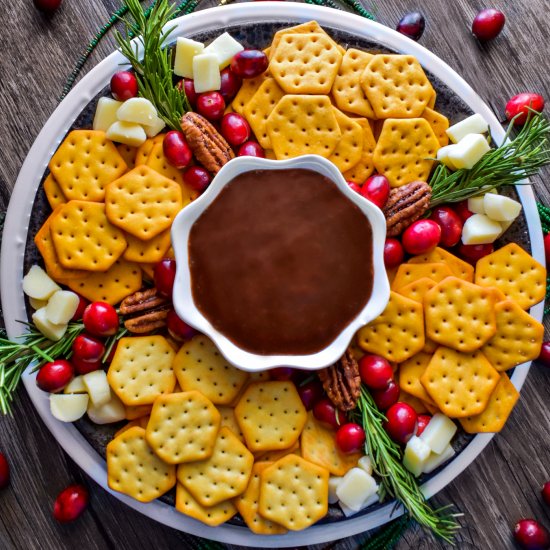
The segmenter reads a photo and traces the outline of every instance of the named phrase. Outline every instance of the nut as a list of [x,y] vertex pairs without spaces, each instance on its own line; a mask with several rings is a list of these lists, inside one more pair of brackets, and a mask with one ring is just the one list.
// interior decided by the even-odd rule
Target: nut
[[171,304],[169,300],[159,295],[156,288],[152,288],[145,290],[136,292],[127,297],[121,302],[119,310],[122,315],[128,316],[124,321],[125,328],[130,332],[136,334],[144,334],[166,326],[166,318],[171,308]]
[[361,383],[358,364],[353,355],[352,350],[348,348],[345,354],[336,364],[319,371],[319,377],[329,398],[336,407],[343,411],[348,411],[356,408],[358,399],[360,395]]
[[383,210],[387,221],[387,237],[400,236],[401,232],[418,219],[428,210],[431,197],[431,187],[425,182],[419,181],[415,181],[397,188],[392,189],[387,202]]

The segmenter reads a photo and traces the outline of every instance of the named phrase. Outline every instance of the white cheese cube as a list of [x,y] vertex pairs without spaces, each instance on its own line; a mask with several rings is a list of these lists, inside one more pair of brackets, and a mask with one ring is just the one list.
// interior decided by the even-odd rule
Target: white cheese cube
[[194,81],[194,87],[196,92],[199,93],[210,91],[219,90],[221,86],[221,78],[216,55],[211,53],[211,54],[204,53],[194,57],[193,61]]
[[33,265],[23,278],[22,282],[23,292],[31,298],[39,300],[48,300],[53,293],[61,289],[47,274],[39,265]]
[[156,119],[157,115],[156,109],[154,106],[148,99],[140,97],[135,97],[127,100],[121,105],[117,111],[117,117],[119,121],[129,122],[137,124],[152,125]]
[[134,147],[138,147],[146,141],[147,137],[144,129],[140,124],[121,121],[117,121],[109,127],[106,133],[106,137],[111,140],[116,142],[125,144]]
[[450,442],[457,431],[457,427],[454,422],[442,413],[436,413],[429,422],[419,438],[424,441],[434,453],[441,454]]
[[328,484],[328,500],[329,504],[333,504],[338,502],[338,497],[336,491],[341,482],[344,477],[334,476],[330,476]]
[[96,370],[83,375],[83,383],[89,395],[92,404],[97,407],[107,403],[111,398],[111,392],[106,373],[102,370]]
[[86,412],[88,404],[89,398],[87,394],[50,394],[50,411],[55,418],[63,422],[73,422],[81,418]]
[[448,155],[451,162],[455,165],[457,169],[471,169],[486,153],[490,151],[490,147],[485,137],[480,134],[467,134],[460,142],[455,145]]
[[165,125],[164,120],[157,116],[156,117],[152,124],[148,125],[142,125],[146,135],[149,138],[155,137],[158,134],[164,129]]
[[430,473],[447,461],[455,455],[455,451],[449,443],[442,452],[443,453],[439,454],[432,452],[428,458],[425,462],[421,473]]
[[450,169],[452,170],[456,170],[456,166],[453,163],[449,157],[449,154],[453,151],[454,145],[448,145],[438,149],[436,157],[438,161],[442,163]]
[[447,135],[453,143],[457,143],[467,135],[470,134],[481,134],[487,132],[489,128],[488,124],[480,114],[475,114],[451,126],[446,131]]
[[93,130],[107,131],[107,130],[112,124],[118,120],[117,116],[117,112],[123,103],[107,97],[101,97],[98,101],[93,122]]
[[32,320],[37,329],[48,339],[54,341],[60,340],[64,335],[67,329],[67,324],[59,324],[59,325],[51,323],[47,316],[47,307],[43,307],[33,313]]
[[80,301],[78,295],[72,291],[60,290],[54,293],[49,299],[46,309],[46,315],[50,322],[54,324],[67,324],[71,320],[77,309]]
[[245,49],[241,44],[232,37],[229,33],[225,32],[214,40],[210,45],[205,48],[204,53],[215,54],[218,60],[218,65],[220,70],[228,66],[235,54]]
[[84,384],[82,374],[73,378],[69,384],[64,388],[63,393],[68,394],[87,393],[87,390]]
[[341,502],[338,503],[343,512],[346,517],[352,516],[358,513],[359,511],[364,509],[379,501],[379,494],[375,493],[365,500],[361,506],[360,510],[353,510]]
[[175,75],[187,78],[193,78],[193,58],[197,55],[202,53],[204,49],[204,44],[184,37],[177,37],[176,50],[173,70]]
[[367,455],[363,455],[359,460],[357,466],[362,469],[366,471],[369,475],[372,475],[373,470],[372,463],[370,456]]
[[501,222],[513,222],[519,215],[523,206],[519,202],[505,196],[487,193],[489,194],[484,195],[484,202],[485,214],[493,220]]
[[41,309],[41,308],[46,306],[48,302],[48,300],[41,300],[30,297],[29,298],[29,302],[32,308],[35,310]]
[[430,448],[426,442],[416,436],[412,436],[407,443],[404,451],[403,464],[414,476],[418,477],[422,472],[423,467],[431,452]]
[[474,244],[485,244],[492,243],[500,236],[502,229],[500,223],[490,219],[489,217],[483,214],[474,214],[465,221],[462,234],[462,242],[467,245]]
[[378,487],[374,478],[362,469],[356,467],[349,470],[342,479],[336,490],[339,501],[349,508],[356,511],[360,510],[362,505],[367,499],[377,492]]
[[484,203],[484,195],[473,197],[468,199],[467,206],[468,210],[469,210],[475,214],[485,214]]
[[125,407],[116,394],[112,393],[109,401],[99,406],[92,404],[88,405],[87,414],[91,421],[97,424],[106,424],[118,422],[126,418],[126,411]]

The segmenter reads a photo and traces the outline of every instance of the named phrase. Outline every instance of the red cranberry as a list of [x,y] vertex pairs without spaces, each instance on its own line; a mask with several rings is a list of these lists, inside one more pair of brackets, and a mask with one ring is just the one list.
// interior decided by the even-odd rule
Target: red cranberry
[[473,215],[473,211],[472,213],[468,208],[468,200],[466,199],[454,204],[455,211],[459,215],[463,222]]
[[336,433],[335,438],[336,444],[341,452],[347,454],[362,451],[365,441],[365,433],[363,429],[360,425],[353,423],[348,423],[339,427]]
[[250,139],[251,129],[246,119],[241,115],[237,113],[226,113],[221,120],[221,132],[223,136],[228,142],[230,145],[235,146],[241,145]]
[[543,485],[541,493],[544,500],[546,504],[550,506],[550,480]]
[[252,141],[248,141],[243,144],[240,147],[237,154],[239,156],[250,156],[262,158],[265,158],[265,153],[263,149],[257,142]]
[[61,390],[70,382],[74,375],[74,370],[73,366],[68,360],[58,359],[43,365],[38,372],[36,379],[37,386],[44,391],[54,393]]
[[242,84],[242,78],[234,74],[229,67],[227,67],[221,71],[220,76],[221,80],[220,93],[225,100],[226,104],[232,100],[235,96],[239,90]]
[[374,401],[378,408],[382,411],[386,410],[397,402],[399,398],[400,392],[399,386],[396,382],[391,380],[385,389],[379,390],[372,390],[371,393]]
[[72,318],[71,317],[71,321],[77,321],[81,319],[85,309],[90,302],[82,296],[78,295],[79,301],[79,303],[75,312]]
[[195,90],[194,85],[194,79],[185,78],[178,82],[177,87],[181,90],[182,88],[185,93],[187,99],[192,107],[195,108],[198,95]]
[[111,92],[114,98],[119,101],[125,101],[138,95],[138,85],[136,76],[132,72],[126,71],[117,71],[112,77],[110,83]]
[[459,215],[451,208],[447,206],[441,206],[433,209],[430,218],[440,226],[441,232],[440,244],[445,247],[453,247],[458,243],[462,234],[463,222]]
[[425,29],[425,20],[422,14],[418,12],[411,12],[404,15],[399,22],[396,30],[413,40],[418,41],[421,37]]
[[296,388],[306,409],[307,410],[311,410],[315,404],[322,398],[324,394],[324,390],[322,385],[319,380],[313,380],[303,385]]
[[546,550],[550,545],[550,535],[544,526],[543,527],[540,523],[533,519],[522,519],[514,526],[514,537],[517,543],[523,548],[529,550]]
[[52,12],[56,10],[61,6],[62,0],[34,0],[34,5],[40,10],[46,12]]
[[176,262],[172,259],[165,258],[157,263],[154,268],[154,282],[158,292],[165,297],[171,298],[172,296],[173,287],[176,273]]
[[382,390],[388,387],[388,385],[394,378],[393,370],[389,362],[383,357],[376,355],[369,354],[363,356],[359,361],[359,371],[361,380],[369,389]]
[[420,436],[432,418],[431,415],[421,414],[422,415],[418,415],[417,421],[417,425],[416,436]]
[[388,199],[390,191],[390,185],[388,179],[382,175],[373,175],[366,180],[361,188],[361,195],[373,203],[380,208],[383,208]]
[[514,125],[520,126],[526,122],[531,109],[538,112],[542,112],[545,104],[544,98],[539,94],[533,93],[521,93],[511,98],[507,103],[505,109],[505,114],[508,121],[514,120]]
[[100,340],[87,334],[80,334],[75,339],[72,346],[73,353],[71,359],[77,373],[84,374],[97,370],[102,367],[102,359],[105,352],[105,346]]
[[384,424],[384,428],[393,440],[400,444],[405,444],[415,432],[417,420],[417,414],[411,406],[402,402],[398,402],[391,406],[386,412],[386,416],[387,420]]
[[546,265],[550,267],[550,233],[544,237],[544,245],[545,253]]
[[427,253],[436,247],[440,240],[442,231],[440,226],[432,220],[426,219],[421,219],[410,225],[404,232],[402,238],[402,243],[406,251],[410,254],[417,255]]
[[176,341],[185,341],[190,339],[196,334],[196,330],[181,319],[173,309],[168,312],[166,320],[168,332]]
[[545,341],[547,342],[543,342],[541,349],[540,354],[537,360],[544,366],[546,367],[550,367],[550,341]]
[[88,496],[88,492],[82,485],[71,485],[61,492],[57,497],[54,504],[53,514],[55,519],[59,522],[64,523],[73,521],[79,518],[87,506],[89,497]]
[[210,121],[215,121],[222,118],[225,108],[225,102],[221,94],[216,91],[212,91],[199,94],[196,103],[196,111]]
[[86,307],[83,316],[83,323],[86,331],[95,336],[106,337],[116,334],[119,326],[119,320],[118,315],[114,307],[105,302],[93,302]]
[[360,194],[361,194],[361,188],[357,183],[350,181],[347,182],[347,183],[350,188],[351,189],[356,192]]
[[0,489],[4,489],[9,483],[10,477],[10,471],[9,464],[4,454],[0,451]]
[[263,73],[267,68],[269,62],[265,53],[261,50],[245,49],[234,56],[231,62],[231,71],[236,75],[242,78],[253,78]]
[[390,269],[397,267],[403,263],[404,257],[404,251],[403,247],[401,243],[398,239],[392,238],[387,238],[385,242],[384,249],[384,259],[385,267]]
[[191,150],[183,133],[179,131],[172,130],[167,132],[163,140],[163,151],[166,158],[170,164],[178,169],[182,169],[186,167],[191,160],[193,155]]
[[202,167],[198,166],[192,166],[187,168],[183,175],[184,182],[190,187],[196,191],[200,193],[204,192],[210,183],[211,179],[209,172]]
[[332,428],[337,429],[348,421],[347,420],[345,413],[335,407],[333,403],[327,398],[323,398],[313,405],[313,414],[316,419],[331,426]]
[[472,28],[472,32],[478,40],[483,41],[491,40],[497,37],[503,29],[505,22],[505,15],[497,9],[489,8],[479,11],[473,21]]
[[278,381],[285,381],[294,379],[296,375],[295,369],[288,367],[277,367],[269,370],[270,379]]
[[491,243],[487,244],[471,245],[465,245],[461,243],[458,247],[457,253],[465,260],[474,265],[478,260],[494,251],[494,245]]

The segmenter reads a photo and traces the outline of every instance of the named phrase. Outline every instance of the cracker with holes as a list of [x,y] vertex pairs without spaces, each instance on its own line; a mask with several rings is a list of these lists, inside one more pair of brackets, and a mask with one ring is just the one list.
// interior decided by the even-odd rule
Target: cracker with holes
[[441,281],[447,277],[452,276],[452,272],[448,266],[442,263],[427,263],[423,264],[401,264],[399,267],[391,285],[392,289],[397,290],[402,288],[423,278],[427,278],[437,283]]
[[106,209],[103,203],[72,200],[60,207],[50,221],[50,231],[58,260],[64,268],[91,271],[107,271],[123,253],[127,245],[123,232],[115,226],[111,224],[106,215]]
[[409,264],[424,263],[444,263],[450,268],[454,276],[461,278],[469,282],[473,282],[474,278],[474,267],[446,250],[437,246],[434,250],[425,254],[414,256],[408,261]]
[[519,398],[519,393],[506,374],[502,373],[498,383],[490,397],[489,401],[484,411],[478,415],[466,417],[459,420],[464,430],[469,433],[492,433],[501,431],[514,407]]
[[171,241],[170,230],[168,229],[151,239],[144,241],[130,234],[126,234],[127,247],[123,254],[123,258],[128,261],[142,263],[156,263],[163,259],[171,245]]
[[153,450],[165,463],[174,464],[202,460],[211,456],[220,426],[220,414],[209,400],[197,391],[161,395],[155,400],[146,431],[146,439]]
[[50,206],[54,211],[57,206],[67,203],[67,200],[62,190],[57,182],[50,172],[44,181],[43,186],[46,197]]
[[219,352],[211,340],[202,335],[197,335],[182,345],[174,360],[173,368],[179,384],[183,391],[198,390],[215,404],[228,405],[235,399],[248,379],[249,374],[230,365]]
[[372,107],[376,118],[382,119],[393,118],[409,118],[420,117],[425,109],[433,93],[433,89],[420,64],[414,56],[408,55],[386,54],[377,54],[370,60],[361,77],[361,82],[364,92]]
[[373,155],[374,166],[379,173],[387,177],[392,187],[398,187],[417,180],[427,181],[431,171],[437,152],[440,147],[439,142],[428,121],[422,118],[400,119],[393,118],[385,120]]
[[408,298],[423,304],[424,295],[432,288],[437,284],[433,279],[426,277],[422,277],[401,287],[396,289],[396,292]]
[[489,290],[455,277],[448,277],[426,293],[424,300],[425,312],[426,334],[430,339],[439,344],[464,352],[469,352],[479,349],[496,333],[495,302],[494,294]]
[[376,144],[371,127],[367,119],[363,118],[357,118],[353,121],[361,126],[363,133],[363,147],[359,161],[351,168],[343,174],[346,180],[360,184],[364,183],[374,170],[373,155]]
[[188,516],[196,519],[209,526],[214,527],[219,525],[229,520],[237,513],[237,509],[234,503],[230,500],[223,501],[213,506],[208,507],[201,505],[181,483],[178,483],[176,489],[175,509]]
[[239,114],[244,115],[244,109],[245,107],[255,94],[267,77],[265,73],[256,77],[248,79],[244,79],[240,88],[231,104],[232,109]]
[[[140,405],[136,406],[126,406],[126,419],[131,420],[138,419],[149,416],[152,410],[152,405]],[[145,427],[147,426],[142,426]]]
[[154,146],[159,143],[162,144],[165,134],[159,134],[153,138],[149,138],[140,146],[138,148],[136,152],[135,162],[135,166],[146,165],[149,157]]
[[175,466],[167,464],[157,457],[148,445],[145,438],[145,429],[135,426],[119,435],[108,444],[106,450],[107,474],[109,487],[114,490],[125,494],[141,502],[149,502],[161,496],[172,488],[176,482]]
[[367,352],[383,356],[390,361],[403,362],[422,350],[425,342],[424,327],[424,317],[422,304],[391,291],[388,304],[382,314],[358,331],[357,340],[360,347]]
[[429,403],[433,405],[434,403],[422,384],[420,380],[432,358],[432,353],[419,352],[419,353],[399,365],[399,385],[402,390],[424,402]]
[[445,116],[438,112],[428,107],[426,107],[421,116],[423,118],[427,120],[431,127],[438,140],[441,147],[445,146],[449,144],[449,138],[446,131],[449,127],[449,120]]
[[234,412],[234,408],[229,406],[217,406],[221,419],[221,426],[224,426],[228,428],[237,436],[240,441],[244,443],[244,437],[237,422]]
[[128,406],[153,404],[156,398],[173,391],[176,381],[172,366],[175,353],[164,337],[160,335],[151,335],[153,336],[125,337],[120,339],[107,375],[110,386],[124,404]]
[[444,414],[451,418],[461,418],[480,414],[488,404],[490,397],[498,382],[500,375],[487,359],[481,351],[465,353],[441,346],[436,351],[421,378],[421,383],[437,406]]
[[357,122],[334,107],[335,114],[342,136],[342,137],[329,159],[342,173],[350,169],[360,161],[363,151],[363,129]]
[[512,300],[504,300],[495,305],[496,327],[496,334],[480,349],[499,372],[505,371],[525,362],[535,359],[539,356],[544,336],[544,326],[533,318]]
[[235,408],[235,416],[244,436],[248,448],[253,452],[285,449],[297,442],[307,419],[307,413],[294,384],[288,381],[252,382],[246,389]]
[[329,472],[323,468],[295,455],[288,455],[261,471],[259,513],[265,518],[280,524],[290,530],[299,530],[309,527],[326,515],[328,508],[328,486]]
[[228,499],[238,496],[246,489],[251,473],[254,459],[252,454],[227,427],[222,427],[219,431],[211,457],[204,460],[181,464],[178,466],[177,473],[178,480],[202,506],[214,506]]
[[294,454],[301,457],[300,441],[296,441],[293,445],[286,449],[271,451],[262,451],[255,453],[255,461],[267,461],[274,462],[285,456],[289,454]]
[[113,143],[107,139],[104,132],[89,130],[74,130],[69,133],[49,162],[49,168],[62,191],[64,196],[69,200],[95,201],[99,202],[104,200],[106,185],[123,175],[127,170],[127,165]]
[[133,169],[135,167],[135,163],[137,151],[137,147],[132,146],[124,144],[120,144],[116,146],[119,153],[124,160],[129,170]]
[[146,165],[137,167],[120,178],[108,185],[106,189],[106,214],[110,222],[130,234],[142,240],[148,240],[170,228],[173,220],[183,205],[181,187],[175,182],[163,176]]
[[278,160],[283,160],[306,154],[316,154],[328,158],[334,151],[341,138],[341,132],[330,99],[326,96],[300,95],[286,95],[279,102],[267,120],[267,130],[273,149]]
[[546,269],[517,244],[511,243],[477,261],[475,279],[476,284],[486,287],[495,287],[501,291],[508,297],[520,305],[523,309],[527,309],[544,299],[546,288]]

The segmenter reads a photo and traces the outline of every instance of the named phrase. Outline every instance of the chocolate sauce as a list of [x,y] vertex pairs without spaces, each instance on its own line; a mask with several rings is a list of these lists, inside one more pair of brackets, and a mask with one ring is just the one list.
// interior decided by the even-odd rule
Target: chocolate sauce
[[368,301],[372,290],[372,231],[369,221],[357,206],[342,194],[331,180],[311,170],[292,169],[288,170],[260,170],[243,173],[227,184],[217,197],[191,227],[188,246],[193,300],[197,307],[213,326],[239,347],[254,353],[266,355],[298,355],[315,353],[323,349],[353,320]]

